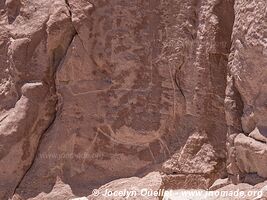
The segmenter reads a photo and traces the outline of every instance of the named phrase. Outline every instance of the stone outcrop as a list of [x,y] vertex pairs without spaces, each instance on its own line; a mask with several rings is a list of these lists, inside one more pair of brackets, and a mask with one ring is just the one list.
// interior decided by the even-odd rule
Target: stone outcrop
[[221,191],[242,191],[244,195],[241,198],[240,194],[239,196],[234,196],[229,198],[229,196],[213,197],[209,198],[209,200],[229,200],[227,199],[236,200],[243,199],[247,200],[256,199],[263,200],[267,198],[267,186],[266,188],[267,182],[265,182],[267,181],[263,182],[253,186],[245,183],[242,183],[237,185],[231,184],[226,186],[219,189],[218,188],[219,193]]
[[254,1],[232,0],[108,0],[0,0],[0,200],[11,198],[15,200],[88,198],[102,199],[90,196],[93,190],[99,187],[99,191],[122,189],[124,184],[128,187],[136,186],[140,191],[145,184],[154,189],[208,189],[218,179],[222,178],[228,182],[214,184],[212,189],[217,189],[225,184],[246,182],[254,186],[267,179],[267,126],[266,107],[267,91],[266,87],[267,69],[266,13],[267,5],[265,0]]
[[[79,200],[73,194],[70,186],[61,181],[60,178],[57,178],[57,180],[51,191],[48,193],[42,192],[35,197],[27,199],[30,200],[68,200],[73,199]],[[12,200],[22,200],[22,199],[19,195],[15,194],[12,198]]]
[[236,136],[234,144],[236,152],[236,158],[238,167],[240,171],[246,174],[247,173],[257,173],[260,177],[267,178],[267,172],[266,168],[267,164],[267,147],[266,143],[262,143],[255,140],[253,138],[247,137],[243,134],[240,134]]
[[1,4],[1,26],[0,30],[1,60],[0,101],[0,175],[0,199],[6,199],[13,194],[16,188],[23,178],[25,174],[31,166],[35,158],[41,136],[48,128],[52,122],[55,115],[55,108],[57,99],[55,85],[55,72],[69,45],[75,32],[70,19],[70,13],[64,1],[39,1],[35,2],[31,1],[8,0]]
[[[229,57],[228,87],[227,85],[225,104],[226,102],[226,117],[228,125],[228,140],[227,144],[228,150],[228,172],[234,182],[240,182],[246,173],[254,172],[261,176],[266,177],[266,169],[267,164],[265,156],[266,148],[266,101],[267,96],[266,85],[266,79],[267,75],[266,66],[267,63],[266,52],[267,43],[266,38],[266,9],[267,5],[266,1],[250,2],[235,0],[235,20],[233,28],[231,53]],[[249,135],[251,138],[245,137]]]
[[267,143],[267,132],[263,129],[256,127],[251,133],[250,131],[249,137],[250,137],[258,141],[265,143]]
[[[93,192],[93,194],[88,197],[88,199],[93,200],[106,200],[113,199],[122,200],[127,199],[154,200],[158,200],[161,195],[163,196],[164,192],[161,192],[161,183],[162,185],[161,175],[157,172],[152,172],[142,178],[135,177],[120,179],[113,181],[102,186],[98,189]],[[120,191],[122,193],[119,195],[115,193]],[[158,192],[156,196],[156,193],[154,192]],[[128,191],[128,193],[126,192],[124,191]]]

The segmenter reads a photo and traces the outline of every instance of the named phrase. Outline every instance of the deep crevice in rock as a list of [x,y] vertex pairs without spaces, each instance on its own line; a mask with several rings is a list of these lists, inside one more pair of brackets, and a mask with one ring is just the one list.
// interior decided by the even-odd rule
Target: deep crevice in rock
[[[53,51],[52,56],[51,54],[52,60],[52,64],[51,62],[50,70],[52,73],[51,77],[49,83],[44,80],[45,83],[49,85],[52,83],[52,86],[49,86],[54,89],[53,94],[51,94],[52,99],[55,96],[57,96],[56,85],[56,73],[58,68],[63,62],[70,46],[78,32],[74,31],[69,43],[65,50],[60,45],[56,48]],[[40,137],[38,142],[34,156],[31,163],[18,183],[14,190],[12,194],[12,197],[16,192],[17,188],[19,188],[20,184],[21,184],[25,177],[31,169],[38,155],[39,147],[41,143],[43,138],[45,137],[45,133],[49,131],[54,124],[55,121],[58,115],[58,110],[57,112],[58,104],[58,96],[57,98],[54,109],[55,112],[48,126],[43,132]],[[69,5],[66,0],[67,7],[69,8],[70,16],[70,20],[71,18],[71,11]],[[45,25],[47,25],[48,18],[45,22]],[[75,30],[74,27],[73,30]]]

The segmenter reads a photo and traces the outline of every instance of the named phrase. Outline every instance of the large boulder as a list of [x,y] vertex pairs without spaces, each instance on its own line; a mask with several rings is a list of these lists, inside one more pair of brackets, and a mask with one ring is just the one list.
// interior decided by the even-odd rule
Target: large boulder
[[239,168],[241,172],[246,173],[256,173],[260,176],[264,178],[267,178],[267,145],[252,138],[248,137],[243,134],[239,134],[235,139],[234,145],[236,150],[236,161]]

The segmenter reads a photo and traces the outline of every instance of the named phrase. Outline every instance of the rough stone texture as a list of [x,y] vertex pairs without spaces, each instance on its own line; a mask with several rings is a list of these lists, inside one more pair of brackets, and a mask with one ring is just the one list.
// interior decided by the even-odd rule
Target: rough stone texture
[[191,136],[188,139],[182,150],[180,155],[175,155],[163,165],[163,169],[166,174],[163,178],[163,182],[166,188],[170,188],[174,189],[178,187],[179,188],[204,188],[208,189],[211,184],[219,177],[223,177],[226,175],[224,171],[219,169],[224,169],[224,163],[216,161],[216,153],[212,145],[208,143],[206,136],[200,136],[197,132]]
[[209,189],[209,190],[213,191],[228,185],[231,183],[229,179],[227,178],[223,179],[217,179],[212,185]]
[[[72,193],[72,191],[69,185],[66,184],[61,181],[59,177],[53,187],[53,188],[49,193],[45,193],[43,192],[37,195],[36,197],[30,198],[27,200],[64,200],[77,199]],[[13,196],[12,200],[20,200],[24,199],[22,198],[17,194]]]
[[[225,145],[226,135],[222,133],[227,131],[226,126],[223,101],[225,96],[227,62],[228,54],[230,51],[232,26],[234,18],[233,1],[198,1],[196,5],[196,11],[198,16],[195,28],[196,33],[194,51],[191,56],[193,61],[192,66],[188,66],[190,70],[189,74],[183,74],[187,81],[185,88],[193,83],[193,87],[189,89],[193,94],[187,98],[186,114],[195,117],[188,119],[191,121],[185,123],[193,129],[190,133],[191,137],[187,141],[186,145],[175,153],[170,160],[165,163],[163,170],[168,174],[174,173],[180,175],[174,175],[166,177],[166,184],[168,188],[171,181],[174,188],[177,185],[187,187],[194,187],[207,188],[219,177],[224,176],[225,154]],[[180,181],[181,175],[187,181]]]
[[237,164],[241,172],[248,173],[256,173],[260,176],[264,178],[267,178],[267,171],[266,166],[267,168],[267,147],[266,143],[262,143],[255,140],[242,134],[240,134],[235,138],[235,142],[234,144],[236,151],[236,156]]
[[[236,185],[232,184],[228,184],[227,186],[222,187],[215,191],[195,190],[189,190],[193,193],[187,193],[187,195],[180,190],[176,190],[171,194],[173,195],[168,195],[166,194],[164,199],[173,200],[181,199],[184,200],[238,200],[242,199],[249,200],[255,199],[256,200],[266,200],[267,198],[267,181],[263,182],[253,186],[245,183],[241,183]],[[206,192],[214,192],[212,193],[208,193],[205,195],[200,195],[198,194],[203,194]],[[194,194],[194,193],[199,195],[191,195]],[[176,196],[175,194],[174,192],[176,192]]]
[[[48,193],[41,192],[38,196],[27,199],[30,200],[89,200],[118,200],[122,199],[137,200],[145,200],[149,199],[153,200],[158,200],[158,197],[153,197],[152,195],[148,196],[141,195],[141,192],[143,195],[145,191],[160,191],[160,189],[162,182],[161,176],[159,172],[152,172],[142,178],[136,177],[127,178],[114,180],[104,185],[97,189],[97,192],[86,197],[75,197],[72,192],[70,186],[64,183],[58,178],[52,190]],[[119,191],[123,192],[126,190],[130,192],[129,194],[125,193],[125,196],[122,195],[119,197],[111,193]],[[17,194],[13,196],[12,200],[20,200],[24,199]],[[106,196],[107,191],[109,192],[109,197]]]
[[[159,56],[161,49],[160,33],[159,6],[156,2],[138,1],[119,1],[105,2],[97,1],[83,5],[86,2],[68,1],[72,12],[72,20],[77,33],[68,50],[66,57],[59,68],[56,75],[56,83],[59,99],[57,116],[53,124],[42,140],[37,158],[16,191],[22,196],[27,198],[42,191],[48,192],[54,184],[56,176],[60,176],[62,180],[71,186],[75,195],[81,195],[90,194],[91,189],[111,180],[122,177],[132,176],[143,173],[148,169],[167,159],[170,154],[186,140],[186,134],[178,140],[177,131],[179,124],[180,109],[176,109],[182,97],[176,88],[174,88],[169,68],[160,63]],[[60,155],[55,159],[48,159],[43,157],[53,154]],[[71,158],[59,158],[66,154],[73,154]],[[35,185],[30,184],[34,179]],[[83,10],[77,9],[79,5]]]
[[[267,122],[266,107],[267,91],[266,87],[267,43],[266,39],[267,29],[267,1],[261,0],[117,0],[0,0],[0,200],[5,200],[14,195],[13,199],[64,199],[89,196],[94,188],[122,188],[122,181],[131,186],[135,183],[141,188],[144,184],[154,181],[156,186],[160,182],[159,175],[144,176],[153,171],[162,170],[162,188],[168,189],[187,188],[197,188],[208,189],[216,179],[228,177],[233,183],[246,182],[254,185],[266,179],[267,175],[266,146]],[[145,177],[140,179],[131,176]]]
[[[93,200],[122,200],[126,199],[133,200],[148,200],[146,199],[153,200],[157,200],[160,198],[153,196],[150,192],[150,195],[145,196],[146,191],[150,191],[148,192],[155,191],[161,191],[160,188],[162,183],[161,176],[158,172],[153,172],[149,174],[142,178],[134,177],[122,179],[119,179],[106,184],[98,189],[99,194],[97,196],[92,194],[88,198],[88,199]],[[127,194],[123,197],[124,196],[119,197],[114,195],[112,195],[108,197],[102,195],[106,193],[106,191],[112,192],[116,191],[120,191],[124,192],[125,188],[127,188],[127,191],[131,191],[136,192],[131,194],[129,193],[127,198]]]
[[36,154],[40,138],[54,118],[56,103],[54,73],[60,61],[63,57],[74,33],[70,19],[70,13],[64,1],[29,1],[7,0],[4,5],[1,0],[0,35],[0,50],[1,52],[0,63],[0,127],[0,199],[5,199],[14,193],[15,189],[22,179],[29,168],[30,168]]
[[267,143],[267,132],[263,130],[258,128],[257,126],[249,135],[249,137],[250,137],[258,141],[262,142]]
[[[87,4],[82,1],[69,1],[69,5],[72,12],[72,21],[77,33],[68,50],[66,57],[59,67],[56,76],[57,93],[59,97],[57,117],[42,141],[37,158],[16,191],[26,198],[43,191],[50,191],[58,175],[73,188],[74,194],[81,195],[89,193],[90,189],[113,179],[143,173],[164,161],[172,154],[181,154],[180,162],[185,164],[184,170],[177,171],[177,166],[169,164],[167,173],[195,174],[200,173],[199,177],[205,181],[206,185],[199,186],[208,188],[212,181],[220,177],[224,170],[225,151],[224,147],[226,127],[223,104],[225,86],[224,81],[226,74],[227,54],[230,47],[230,39],[233,14],[232,2],[218,1],[197,4],[195,1],[176,1],[172,2],[150,1],[115,1],[109,2],[93,1]],[[60,155],[70,154],[74,156],[66,159],[43,159],[52,154]],[[188,139],[186,146],[182,149],[188,136],[198,132],[192,145]],[[198,163],[196,168],[194,162],[187,162],[185,157],[193,157]],[[185,150],[196,143],[200,145],[197,149]],[[222,7],[230,12],[218,13]],[[85,189],[79,185],[89,185]],[[194,181],[189,176],[187,181]],[[199,16],[195,16],[195,12],[199,12]],[[211,164],[206,166],[207,160]],[[199,151],[198,155],[193,155]],[[210,151],[207,156],[206,151]],[[30,183],[34,180],[35,184]]]
[[[259,141],[264,142],[266,133],[266,124],[267,120],[266,116],[266,108],[267,92],[266,88],[267,68],[266,69],[267,61],[266,53],[267,44],[266,37],[267,31],[266,27],[267,23],[266,15],[267,1],[249,1],[235,0],[235,22],[233,28],[231,53],[229,57],[229,66],[228,83],[225,102],[226,106],[226,118],[229,126],[228,133],[228,172],[233,178],[234,182],[242,181],[243,173],[250,171],[266,176],[267,168],[267,164],[264,153],[267,145],[254,140],[238,134],[243,133]],[[257,156],[253,159],[259,158],[254,163],[257,167],[251,167],[247,156]],[[254,152],[253,149],[261,150],[264,152]],[[244,155],[243,149],[248,155]],[[236,138],[237,134],[240,137]]]
[[[245,194],[247,194],[247,196],[241,197],[242,199],[247,200],[255,199],[262,200],[266,200],[267,198],[267,181],[265,181],[254,186],[248,185],[250,184],[242,183],[237,185],[231,184],[226,186],[219,189],[217,190],[220,191],[244,191]],[[211,198],[208,200],[227,200],[230,198],[228,197],[219,197],[215,198]],[[249,196],[249,193],[247,192],[251,192],[254,191],[257,193],[254,194],[261,194],[257,192],[261,192],[262,192],[262,195],[257,196]],[[238,200],[240,199],[240,195],[239,197],[231,197],[231,200]]]

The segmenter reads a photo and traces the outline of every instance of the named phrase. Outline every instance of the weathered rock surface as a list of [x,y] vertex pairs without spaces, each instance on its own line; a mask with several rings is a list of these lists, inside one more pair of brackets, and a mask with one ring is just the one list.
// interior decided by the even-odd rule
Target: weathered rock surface
[[[64,183],[58,178],[53,188],[49,193],[45,193],[43,192],[37,195],[36,197],[30,198],[27,200],[64,200],[77,199],[73,194],[71,189],[70,186]],[[20,200],[24,199],[17,194],[13,196],[12,200]]]
[[236,156],[237,164],[241,172],[248,173],[256,173],[260,176],[264,178],[267,178],[267,168],[266,170],[267,164],[267,147],[266,143],[262,143],[244,135],[245,134],[240,134],[235,138],[235,142],[234,144],[236,151]]
[[253,186],[248,184],[242,183],[237,185],[231,184],[221,188],[216,191],[243,191],[244,196],[233,196],[229,198],[229,196],[213,198],[208,199],[211,200],[229,200],[227,199],[236,200],[242,199],[249,200],[254,199],[263,200],[267,199],[267,183],[266,181]]
[[[220,23],[226,13],[221,16],[216,10],[223,6],[231,13],[233,9],[231,2],[222,2],[217,5],[215,1],[210,4],[201,3],[200,16],[195,16],[198,6],[195,1],[169,2],[152,1],[146,2],[132,1],[96,2],[86,3],[82,1],[68,1],[72,14],[72,21],[77,33],[68,49],[67,53],[56,74],[57,93],[59,97],[58,114],[53,124],[42,140],[37,157],[31,168],[22,181],[17,191],[20,195],[27,198],[42,191],[49,191],[54,184],[56,177],[59,176],[72,187],[74,193],[82,196],[87,193],[93,188],[113,179],[131,176],[145,172],[166,160],[175,152],[185,154],[180,158],[181,165],[185,164],[184,170],[177,172],[175,165],[169,165],[167,173],[180,173],[185,175],[199,173],[201,178],[207,183],[200,187],[208,187],[215,179],[220,177],[224,170],[225,151],[224,146],[226,135],[220,133],[226,131],[223,104],[225,85],[216,84],[225,81],[227,58],[224,54],[229,51],[232,20],[231,15],[229,23]],[[196,132],[200,134],[194,139],[200,144],[199,149],[185,150],[195,145],[188,140],[186,147],[182,150],[188,136]],[[195,166],[194,162],[186,161],[186,156],[193,157],[199,166]],[[204,32],[202,32],[202,24],[197,27],[196,20],[203,22]],[[204,37],[207,31],[215,29],[208,37]],[[195,180],[194,176],[188,176],[189,182]],[[228,30],[222,35],[218,31],[222,29]],[[62,158],[66,154],[74,155],[68,158]],[[206,161],[212,163],[206,167]],[[194,155],[196,151],[200,151],[198,155]],[[56,153],[56,158],[50,156]],[[89,185],[85,189],[82,185]],[[31,183],[34,179],[34,188]],[[205,151],[210,151],[208,156]],[[204,175],[208,171],[209,175]]]
[[201,135],[197,133],[195,133],[189,137],[180,154],[176,154],[169,160],[165,162],[163,166],[163,171],[167,174],[163,178],[163,182],[166,188],[172,189],[179,188],[201,188],[208,189],[211,184],[216,180],[218,176],[223,177],[226,175],[224,169],[224,164],[216,155],[214,147],[210,144],[208,144],[207,137]]
[[267,198],[267,181],[263,182],[253,186],[245,183],[241,183],[236,185],[232,184],[229,184],[214,191],[200,190],[173,190],[173,192],[165,193],[164,198],[164,199],[173,200],[181,199],[184,200],[238,200],[242,199],[249,200],[255,199],[256,200],[266,200]]
[[258,141],[262,142],[267,143],[267,132],[263,129],[256,127],[249,135],[249,137],[253,138]]
[[227,178],[223,179],[217,179],[212,185],[209,189],[209,190],[213,191],[228,185],[231,183],[229,179]]
[[[267,171],[267,164],[264,153],[266,150],[267,145],[245,137],[247,135],[259,141],[264,142],[266,133],[266,124],[267,120],[266,116],[266,108],[267,92],[266,88],[267,68],[266,69],[267,61],[266,52],[267,46],[266,35],[267,31],[266,26],[267,22],[266,15],[267,1],[247,1],[237,0],[235,3],[235,20],[233,28],[231,53],[229,57],[229,63],[228,86],[226,92],[226,118],[229,126],[228,133],[228,172],[234,177],[233,181],[237,182],[241,181],[244,172],[252,171],[265,176]],[[245,135],[237,135],[243,132]],[[252,161],[247,158],[251,156]]]
[[[160,196],[160,194],[164,194],[165,193],[160,193],[160,186],[161,188],[162,182],[161,175],[157,172],[153,172],[149,174],[142,178],[135,177],[120,179],[113,181],[102,186],[97,190],[97,194],[96,192],[88,197],[88,199],[93,200],[122,200],[126,199],[133,200],[145,200],[149,199],[154,200],[158,200]],[[158,191],[159,192],[158,196],[152,193],[152,192],[156,192]],[[119,192],[120,190],[121,194],[122,195],[119,195],[113,192]],[[125,192],[125,189],[127,189],[128,193]]]
[[[267,127],[266,107],[267,93],[267,19],[266,15],[267,5],[266,0],[208,0],[37,0],[0,0],[0,200],[6,200],[14,195],[13,199],[68,199],[74,197],[88,197],[95,187],[102,191],[108,188],[114,190],[123,188],[124,182],[127,187],[135,186],[140,190],[145,184],[155,188],[174,189],[185,188],[208,189],[216,179],[228,177],[233,183],[246,182],[254,185],[267,179],[266,141]],[[149,172],[162,170],[162,174]]]
[[8,0],[6,1],[1,1],[0,34],[0,46],[1,50],[0,65],[1,70],[0,81],[0,187],[0,199],[6,199],[12,195],[27,171],[31,166],[36,154],[40,138],[54,118],[56,101],[57,102],[54,79],[54,73],[60,61],[63,57],[74,33],[70,19],[70,13],[64,1],[39,1],[35,2],[31,1]]

